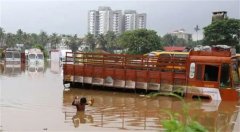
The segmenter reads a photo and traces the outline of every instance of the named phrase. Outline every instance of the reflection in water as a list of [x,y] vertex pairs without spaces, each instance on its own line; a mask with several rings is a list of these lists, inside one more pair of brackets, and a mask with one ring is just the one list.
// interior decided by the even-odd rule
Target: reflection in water
[[30,78],[36,78],[43,77],[44,73],[44,70],[43,69],[45,68],[41,67],[28,67],[28,74]]
[[4,64],[0,64],[0,70],[1,68],[0,73],[6,76],[13,76],[11,77],[19,75],[23,72],[24,72],[25,68],[25,65],[17,64],[19,65],[12,64],[14,65],[7,64],[9,65]]
[[[71,107],[71,103],[75,96],[84,96],[88,98],[94,98],[95,102],[93,106],[88,106],[84,114],[91,115],[91,120],[95,121],[90,123],[95,127],[112,128],[132,130],[161,130],[161,121],[168,118],[167,114],[160,110],[165,110],[182,113],[182,102],[172,97],[165,97],[147,98],[131,93],[119,93],[102,91],[79,89],[71,89],[71,90],[63,92],[63,105],[66,107]],[[236,119],[237,113],[233,113],[236,111],[236,102],[209,102],[203,101],[201,102],[197,101],[187,100],[185,101],[191,105],[189,113],[193,119],[200,121],[208,130],[213,131],[231,131],[233,126],[232,122]],[[75,118],[76,116],[70,110],[65,112],[65,118],[66,122],[70,122],[70,117]],[[83,118],[82,120],[86,118],[83,116],[79,116]],[[75,127],[77,125],[73,122]]]
[[74,125],[74,127],[79,127],[79,124],[92,123],[93,123],[93,117],[90,115],[86,115],[84,111],[80,111],[76,112],[76,114],[72,117],[72,121]]
[[52,73],[57,74],[61,73],[60,61],[51,61],[50,66],[52,67],[50,68]]

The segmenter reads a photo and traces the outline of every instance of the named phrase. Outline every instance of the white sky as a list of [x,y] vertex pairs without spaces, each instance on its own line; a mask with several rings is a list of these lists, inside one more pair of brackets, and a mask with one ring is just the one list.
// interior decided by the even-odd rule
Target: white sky
[[[147,28],[157,31],[159,35],[163,36],[165,34],[172,31],[183,28],[189,33],[193,33],[193,38],[196,39],[196,34],[194,30],[194,26],[198,25],[202,28],[210,24],[213,11],[227,11],[230,18],[235,18],[240,19],[240,0],[139,0],[104,0],[100,1],[92,0],[0,0],[0,27],[4,28],[6,32],[15,32],[19,29],[29,33],[33,32],[38,33],[42,30],[50,34],[54,32],[60,34],[77,34],[80,36],[84,36],[87,32],[87,24],[88,18],[87,16],[88,10],[97,10],[99,6],[110,6],[112,10],[123,10],[130,9],[135,10],[139,13],[147,13]],[[202,29],[199,32],[199,38],[202,38]]]

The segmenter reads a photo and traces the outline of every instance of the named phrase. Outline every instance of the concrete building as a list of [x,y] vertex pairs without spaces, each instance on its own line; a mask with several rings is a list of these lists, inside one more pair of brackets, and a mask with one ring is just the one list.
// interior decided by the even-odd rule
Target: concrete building
[[188,41],[192,40],[192,34],[188,33],[186,33],[184,29],[179,29],[181,30],[177,30],[169,34],[173,35],[171,36],[176,36],[177,38],[181,38],[187,41],[185,42],[189,42]]
[[216,11],[212,13],[212,22],[216,21],[217,20],[222,20],[226,18],[227,18],[227,12],[225,11]]
[[136,25],[136,18],[137,14],[135,10],[126,10],[124,13],[124,31],[133,30],[135,30],[137,26]]
[[88,13],[88,32],[96,36],[99,34],[105,34],[109,31],[112,31],[116,33],[116,34],[120,34],[124,31],[139,29],[146,28],[146,13],[138,14],[137,13],[135,10],[125,10],[123,15],[121,10],[117,10],[113,11],[110,7],[100,6],[98,9],[98,11],[94,10],[90,10]]
[[99,34],[105,34],[109,31],[112,31],[112,11],[110,7],[99,7],[98,11],[99,13]]
[[88,32],[94,35],[95,36],[98,34],[99,30],[99,25],[98,27],[99,23],[99,15],[98,11],[92,10],[91,9],[88,13]]
[[122,12],[121,10],[115,10],[117,11],[113,11],[112,22],[113,22],[112,25],[112,31],[116,33],[117,34],[121,34],[123,29],[122,26],[123,20],[122,22],[123,17]]
[[146,27],[146,13],[141,13],[143,14],[137,14],[137,26],[136,24],[137,28],[138,29],[145,29]]

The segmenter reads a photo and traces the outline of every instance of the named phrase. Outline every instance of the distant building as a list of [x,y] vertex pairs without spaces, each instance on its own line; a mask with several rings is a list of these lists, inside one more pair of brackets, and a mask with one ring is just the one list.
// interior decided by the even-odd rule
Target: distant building
[[143,14],[137,14],[137,26],[136,24],[137,28],[138,29],[142,29],[146,28],[146,13],[141,13]]
[[116,33],[117,34],[121,34],[123,29],[122,26],[123,20],[122,22],[123,17],[122,12],[121,10],[115,10],[117,11],[113,11],[112,22],[113,22],[112,25],[113,26],[112,31]]
[[94,35],[95,37],[98,33],[99,29],[98,30],[99,18],[99,13],[98,12],[94,10],[90,10],[88,13],[88,31],[89,33]]
[[137,14],[135,10],[126,10],[124,13],[124,30],[126,31],[131,30],[135,30],[136,28],[136,21],[137,23],[136,18]]
[[190,42],[188,41],[192,40],[192,34],[188,33],[186,33],[184,29],[179,29],[181,30],[177,30],[169,34],[173,35],[171,36],[176,36],[177,38],[181,38],[185,40],[187,41],[185,42]]
[[109,31],[112,31],[112,11],[110,7],[99,7],[98,11],[99,13],[99,34],[105,34]]
[[90,33],[96,36],[99,34],[105,34],[109,31],[112,31],[116,33],[116,34],[120,34],[125,31],[130,30],[132,30],[146,28],[146,13],[138,14],[137,13],[135,10],[128,10],[124,11],[124,14],[122,14],[122,10],[112,10],[110,7],[100,6],[97,11],[95,10],[90,10],[88,13],[88,33]]
[[225,11],[216,11],[212,13],[212,22],[219,20],[223,20],[223,19],[227,18],[227,12]]

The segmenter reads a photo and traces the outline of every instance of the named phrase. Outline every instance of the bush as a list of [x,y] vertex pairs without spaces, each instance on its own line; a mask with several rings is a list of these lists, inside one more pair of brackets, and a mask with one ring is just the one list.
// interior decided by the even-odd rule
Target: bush
[[160,95],[167,95],[171,96],[176,97],[181,100],[182,104],[182,108],[181,110],[183,114],[181,116],[181,114],[177,112],[173,112],[169,110],[164,110],[163,112],[167,114],[169,118],[162,121],[163,128],[168,132],[208,132],[208,130],[197,121],[193,120],[189,113],[190,104],[186,103],[183,98],[175,94],[168,94],[154,93],[156,94],[151,94],[148,96],[152,97]]

